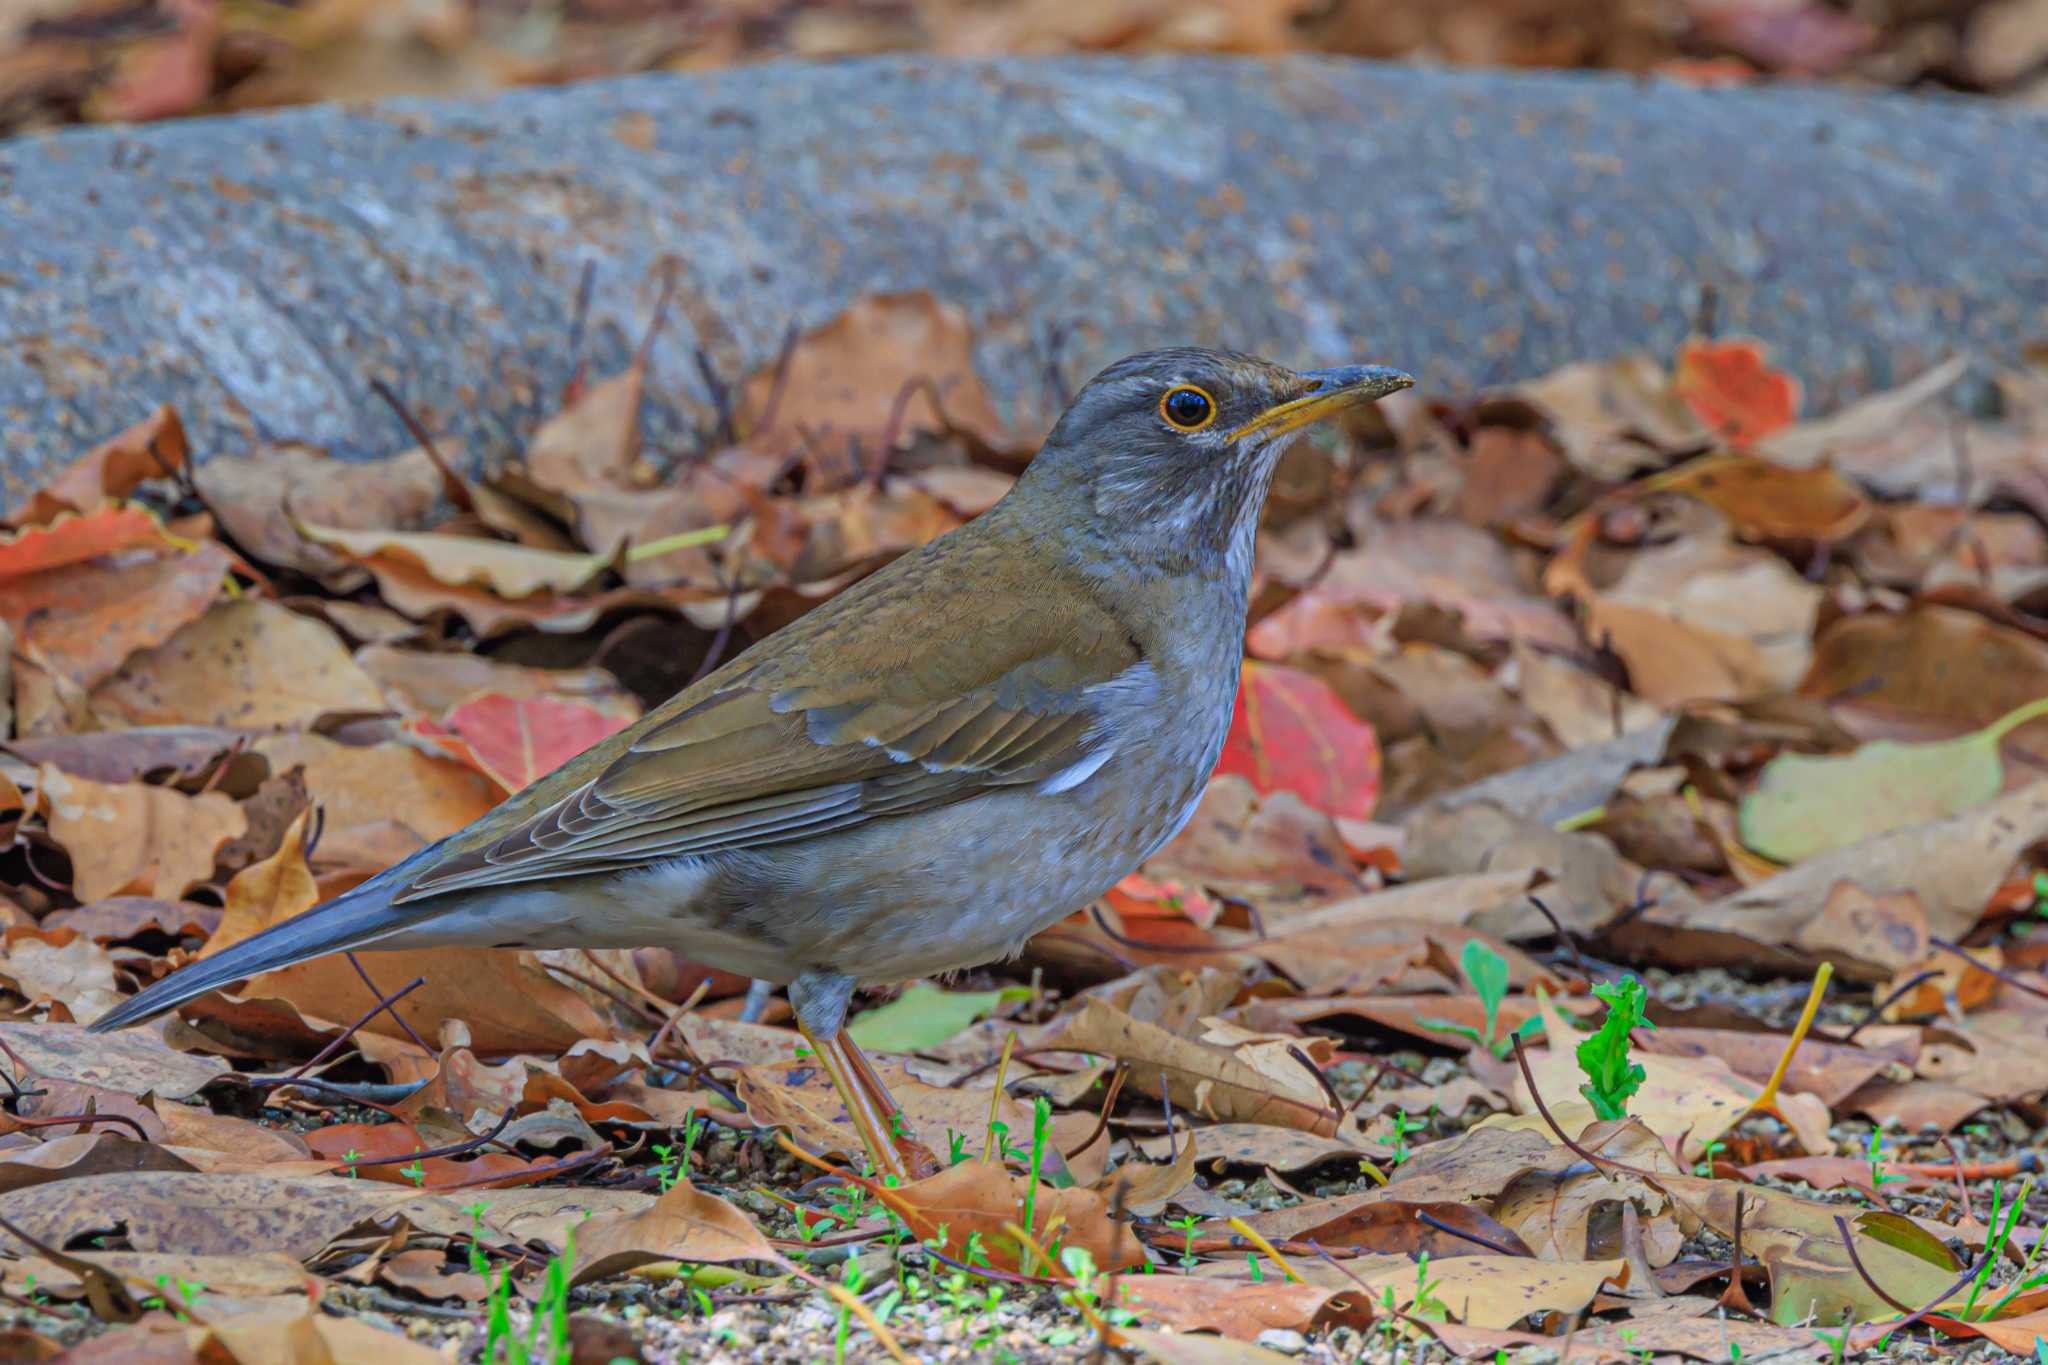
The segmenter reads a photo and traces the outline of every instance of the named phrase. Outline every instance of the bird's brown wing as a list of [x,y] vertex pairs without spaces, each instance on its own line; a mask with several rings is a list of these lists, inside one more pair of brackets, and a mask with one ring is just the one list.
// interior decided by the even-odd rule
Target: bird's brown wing
[[809,617],[689,690],[586,759],[584,780],[568,769],[533,788],[462,836],[394,898],[401,903],[450,892],[631,867],[691,855],[765,847],[954,802],[993,787],[1081,781],[1116,741],[1099,714],[1109,694],[1151,687],[1152,670],[1111,616],[1090,604],[1061,600],[1056,607],[1018,594],[908,609],[887,595],[853,603],[816,624]]

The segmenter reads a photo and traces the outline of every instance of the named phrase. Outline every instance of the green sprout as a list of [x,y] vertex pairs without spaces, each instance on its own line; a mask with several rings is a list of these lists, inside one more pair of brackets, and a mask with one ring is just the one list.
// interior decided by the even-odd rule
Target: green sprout
[[1631,1061],[1631,1032],[1636,1028],[1655,1029],[1643,1016],[1648,994],[1640,982],[1630,975],[1618,983],[1597,983],[1593,993],[1608,1006],[1602,1025],[1576,1048],[1577,1063],[1588,1081],[1579,1088],[1601,1120],[1615,1120],[1627,1117],[1627,1101],[1636,1094],[1647,1076],[1643,1066]]
[[1531,1038],[1542,1030],[1541,1018],[1533,1015],[1511,1034],[1503,1035],[1499,1029],[1499,1009],[1508,992],[1509,970],[1506,958],[1478,938],[1468,940],[1460,956],[1461,971],[1481,1002],[1485,1025],[1484,1033],[1467,1025],[1435,1018],[1421,1017],[1416,1020],[1423,1027],[1464,1037],[1488,1049],[1496,1058],[1506,1058],[1513,1050],[1513,1036]]

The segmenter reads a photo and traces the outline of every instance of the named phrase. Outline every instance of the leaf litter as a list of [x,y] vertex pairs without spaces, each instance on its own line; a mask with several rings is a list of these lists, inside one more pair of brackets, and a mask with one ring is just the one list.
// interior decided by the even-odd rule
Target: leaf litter
[[[747,982],[660,951],[360,953],[267,974],[146,1031],[94,1038],[80,1028],[127,991],[344,889],[464,823],[862,573],[987,507],[1031,444],[988,407],[962,314],[928,295],[887,295],[793,339],[782,367],[737,380],[711,445],[680,462],[640,449],[636,402],[657,374],[580,377],[505,474],[471,481],[429,446],[346,467],[307,447],[189,452],[173,412],[95,447],[13,512],[0,553],[0,616],[14,629],[0,852],[0,1264],[18,1333],[96,1358],[343,1360],[472,1346],[491,1359],[578,1359],[621,1330],[628,1349],[761,1350],[790,1315],[870,1358],[1082,1358],[1100,1342],[1158,1361],[1406,1358],[1814,1359],[1983,1341],[2016,1352],[2048,1310],[2048,1193],[2038,1193],[2048,784],[2039,778],[2048,536],[2028,512],[1934,500],[1955,489],[1872,475],[1953,374],[1843,413],[1802,416],[1800,390],[1757,342],[1697,340],[1671,361],[1601,362],[1305,445],[1268,514],[1243,692],[1218,772],[1188,830],[1093,908],[1041,934],[1017,963],[871,994],[853,1022],[942,1173],[899,1188],[864,1179],[852,1130],[779,999],[742,1021]],[[1987,448],[2034,441],[2044,415],[2016,409],[1981,427]],[[413,1323],[410,1343],[323,1304]],[[1541,476],[1490,491],[1506,450]]]

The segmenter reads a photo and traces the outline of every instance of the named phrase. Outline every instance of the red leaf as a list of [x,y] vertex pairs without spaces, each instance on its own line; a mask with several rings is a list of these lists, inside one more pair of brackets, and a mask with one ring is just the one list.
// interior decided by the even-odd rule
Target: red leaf
[[1746,447],[1795,420],[1802,395],[1797,379],[1765,362],[1761,343],[1749,338],[1723,341],[1689,341],[1680,348],[1674,385],[1677,392],[1705,425],[1732,446]]
[[1373,727],[1357,718],[1325,682],[1300,670],[1247,660],[1229,733],[1216,772],[1244,776],[1259,792],[1292,791],[1312,806],[1333,815],[1361,819],[1371,816],[1380,787],[1380,755]]
[[632,722],[629,718],[608,714],[587,704],[548,697],[513,698],[496,692],[472,698],[449,711],[443,723],[424,718],[411,723],[411,731],[447,754],[483,773],[509,792],[516,792]]

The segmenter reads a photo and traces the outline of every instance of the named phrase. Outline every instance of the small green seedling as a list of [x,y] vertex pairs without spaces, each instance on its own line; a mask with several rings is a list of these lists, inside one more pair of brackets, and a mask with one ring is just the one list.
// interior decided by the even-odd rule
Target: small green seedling
[[1888,1173],[1884,1170],[1885,1146],[1882,1130],[1873,1127],[1866,1144],[1866,1157],[1870,1170],[1872,1190],[1881,1191],[1884,1185],[1903,1181],[1907,1177]]
[[1411,1119],[1404,1109],[1397,1109],[1393,1119],[1394,1133],[1376,1139],[1377,1143],[1390,1149],[1388,1164],[1397,1167],[1410,1158],[1412,1151],[1407,1138],[1412,1134],[1423,1131],[1427,1128],[1427,1121],[1420,1119]]
[[1647,994],[1641,983],[1631,975],[1616,983],[1600,983],[1593,986],[1594,994],[1609,1007],[1600,1028],[1577,1045],[1576,1059],[1587,1080],[1580,1088],[1600,1120],[1613,1120],[1627,1117],[1627,1101],[1636,1094],[1647,1076],[1643,1065],[1631,1062],[1631,1031],[1639,1027],[1654,1029],[1643,1017]]
[[[1501,1035],[1499,1028],[1499,1009],[1508,992],[1509,970],[1506,958],[1482,941],[1476,938],[1467,941],[1460,955],[1461,971],[1481,1002],[1485,1026],[1483,1033],[1466,1025],[1445,1020],[1423,1017],[1416,1021],[1424,1027],[1465,1037],[1487,1049],[1498,1058],[1506,1058],[1513,1050],[1513,1034]],[[1541,1017],[1532,1015],[1515,1033],[1525,1038],[1534,1038],[1542,1029]]]

